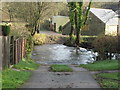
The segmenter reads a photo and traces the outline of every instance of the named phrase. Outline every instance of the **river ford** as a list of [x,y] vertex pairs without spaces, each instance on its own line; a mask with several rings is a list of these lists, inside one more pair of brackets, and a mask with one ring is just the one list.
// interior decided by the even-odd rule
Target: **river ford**
[[96,60],[96,56],[97,54],[91,51],[88,51],[84,48],[80,48],[79,55],[76,54],[76,48],[74,47],[70,47],[60,44],[47,44],[45,45],[39,46],[35,46],[32,54],[32,59],[34,59],[37,63],[42,64],[83,64],[92,63]]

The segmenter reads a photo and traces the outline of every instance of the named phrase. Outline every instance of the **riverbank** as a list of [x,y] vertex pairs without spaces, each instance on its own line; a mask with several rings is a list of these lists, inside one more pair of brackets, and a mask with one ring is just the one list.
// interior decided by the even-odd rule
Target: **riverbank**
[[[37,45],[51,44],[63,44],[69,40],[68,36],[65,36],[57,34],[54,32],[53,36],[52,34],[45,34],[47,33],[43,34],[45,33],[39,34],[35,34],[33,37],[34,44]],[[53,33],[52,31],[51,33]],[[55,34],[55,35],[54,36],[54,34]]]
[[[76,47],[75,42],[75,36],[73,36],[71,42],[69,36],[70,35],[64,35],[51,31],[40,31],[40,33],[39,34],[35,34],[33,38],[35,45],[51,44],[61,44],[71,47]],[[80,47],[82,47],[88,49],[92,49],[93,48],[92,43],[97,37],[98,36],[81,36],[80,40],[81,44],[80,42]]]
[[120,87],[119,83],[120,79],[119,77],[120,73],[119,66],[118,64],[119,60],[105,60],[101,61],[97,61],[91,64],[81,65],[79,66],[85,68],[91,71],[92,74],[94,74],[94,77],[98,82],[102,88],[119,88]]

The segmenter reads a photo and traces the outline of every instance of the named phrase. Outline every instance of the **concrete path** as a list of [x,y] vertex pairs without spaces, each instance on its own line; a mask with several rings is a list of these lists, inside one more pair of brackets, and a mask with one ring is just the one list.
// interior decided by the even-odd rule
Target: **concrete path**
[[90,73],[90,72],[85,69],[72,65],[70,65],[71,69],[72,67],[74,71],[72,72],[50,72],[49,69],[49,65],[44,65],[40,66],[38,70],[34,71],[33,72],[33,73],[30,80],[25,84],[21,87],[24,88],[100,88],[100,87],[96,81],[94,79]]

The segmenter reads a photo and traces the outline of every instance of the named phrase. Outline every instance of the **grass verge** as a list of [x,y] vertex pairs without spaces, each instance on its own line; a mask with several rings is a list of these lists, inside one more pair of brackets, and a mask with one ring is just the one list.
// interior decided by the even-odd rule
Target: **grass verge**
[[21,71],[17,71],[9,69],[8,70],[4,70],[2,73],[2,87],[3,89],[8,88],[17,88],[21,86],[19,85],[22,85],[25,81],[29,79],[30,73],[30,72]]
[[37,64],[32,60],[22,59],[19,63],[13,66],[13,68],[19,69],[22,70],[33,70],[37,69],[39,65]]
[[104,73],[96,74],[95,76],[97,79],[102,88],[119,88],[120,84],[119,86],[119,81],[120,79],[118,75],[120,74],[120,72],[116,72],[118,73]]
[[27,80],[28,80],[31,74],[31,72],[25,71],[22,70],[33,70],[37,69],[39,65],[34,62],[33,60],[29,59],[22,59],[19,63],[13,66],[13,68],[14,68],[18,69],[16,70],[9,69],[2,71],[2,87],[3,89],[7,89],[12,88],[13,89],[18,88]]
[[61,65],[55,64],[50,66],[51,70],[51,71],[56,72],[72,72],[73,71],[71,67],[70,69],[70,67],[66,65]]
[[120,80],[119,76],[120,74],[120,72],[115,72],[117,73],[103,73],[97,74],[97,77],[108,78],[118,80]]
[[[118,83],[120,79],[119,76],[120,73],[118,72],[114,73],[99,73],[95,75],[95,77],[98,82],[102,88],[119,88],[119,83]],[[118,60],[105,60],[101,61],[97,61],[92,64],[81,65],[79,66],[87,69],[91,71],[97,71],[112,70],[119,70]]]
[[[98,81],[101,87],[103,88],[119,88],[119,81],[115,81],[106,79],[98,79]],[[116,89],[116,90],[117,90],[118,89]]]
[[115,70],[119,69],[118,62],[118,60],[105,60],[101,61],[97,61],[93,63],[89,64],[81,64],[80,67],[82,67],[92,71],[96,71],[105,70]]
[[2,89],[2,74],[0,69],[0,90]]

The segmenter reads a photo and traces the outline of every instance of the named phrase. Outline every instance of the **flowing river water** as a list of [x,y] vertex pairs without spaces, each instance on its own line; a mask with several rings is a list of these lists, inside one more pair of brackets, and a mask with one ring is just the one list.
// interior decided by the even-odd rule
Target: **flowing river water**
[[40,46],[35,46],[32,54],[32,59],[34,59],[37,63],[42,64],[82,64],[93,63],[96,59],[97,53],[95,53],[91,51],[89,51],[84,48],[80,48],[79,54],[77,56],[76,52],[76,48],[74,47],[70,47],[60,44],[48,44]]

